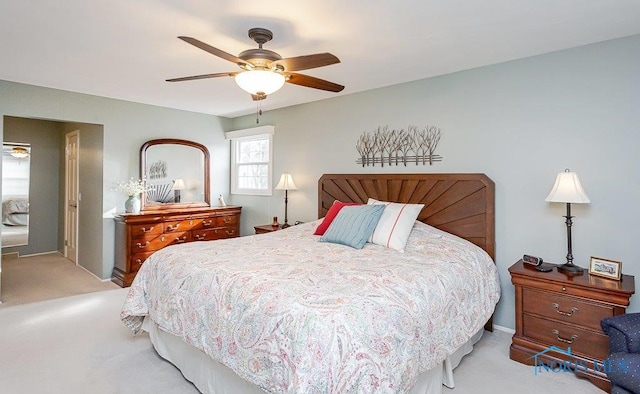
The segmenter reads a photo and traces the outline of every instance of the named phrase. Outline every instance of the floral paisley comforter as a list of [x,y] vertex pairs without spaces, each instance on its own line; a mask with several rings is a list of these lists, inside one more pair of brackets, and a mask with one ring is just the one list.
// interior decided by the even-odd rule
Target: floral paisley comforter
[[140,331],[143,317],[147,315],[163,330],[180,338],[236,372],[239,376],[270,392],[283,393],[393,393],[409,391],[420,373],[436,366],[482,328],[492,313],[499,298],[499,285],[496,266],[484,251],[471,243],[416,221],[404,253],[369,243],[362,250],[318,241],[319,236],[312,235],[319,220],[268,234],[214,241],[196,242],[168,247],[153,254],[144,264],[132,284],[121,313],[122,320],[135,332]]

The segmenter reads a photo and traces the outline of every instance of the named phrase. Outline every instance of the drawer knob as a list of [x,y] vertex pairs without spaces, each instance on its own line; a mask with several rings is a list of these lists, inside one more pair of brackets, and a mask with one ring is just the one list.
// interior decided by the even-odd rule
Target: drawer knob
[[204,235],[196,234],[195,236],[196,240],[204,240],[206,237],[206,235]]
[[227,235],[231,235],[235,234],[235,230],[226,230]]
[[181,226],[180,225],[179,223],[175,225],[175,227],[171,225],[168,225],[167,227],[167,231],[172,231],[177,229]]
[[232,218],[224,218],[223,221],[226,224],[228,224],[232,222]]
[[560,337],[559,332],[557,329],[553,329],[552,332],[556,337],[558,340],[558,341],[569,344],[572,344],[574,340],[578,339],[578,336],[574,334],[575,335],[572,335],[570,339],[567,339]]
[[203,223],[203,226],[210,226],[212,224],[212,220],[205,220],[201,223]]
[[186,234],[185,236],[180,237],[176,238],[176,242],[181,243],[185,242],[187,238]]
[[552,305],[555,309],[557,313],[564,316],[571,317],[574,313],[579,311],[580,310],[576,307],[572,307],[570,312],[566,312],[559,310],[559,306],[557,303],[553,303]]
[[143,227],[142,226],[141,230],[143,233],[147,233],[153,230],[154,228],[153,226],[149,228]]
[[139,248],[144,248],[148,246],[150,242],[151,241],[146,241],[144,244],[140,243],[136,243],[136,246]]

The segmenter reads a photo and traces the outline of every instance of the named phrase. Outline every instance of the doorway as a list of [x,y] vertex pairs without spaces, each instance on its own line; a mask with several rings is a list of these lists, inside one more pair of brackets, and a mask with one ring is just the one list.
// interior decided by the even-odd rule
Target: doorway
[[[89,274],[98,282],[109,277],[104,275],[103,259],[103,126],[95,124],[3,116],[3,140],[8,141],[17,136],[31,145],[33,156],[31,161],[30,204],[30,245],[6,248],[2,247],[2,254],[22,257],[43,255],[56,252],[61,258],[67,257],[73,261],[72,265]],[[69,158],[72,170],[67,173],[67,157],[66,153],[68,143],[73,154]],[[67,190],[67,176],[75,180],[75,185]],[[30,282],[24,284],[27,287],[38,285]],[[68,227],[66,221],[73,223]]]

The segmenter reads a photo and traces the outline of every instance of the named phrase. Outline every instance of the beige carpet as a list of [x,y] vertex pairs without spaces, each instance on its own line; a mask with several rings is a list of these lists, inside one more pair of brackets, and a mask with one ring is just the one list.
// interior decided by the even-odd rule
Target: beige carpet
[[[170,364],[159,357],[153,349],[146,334],[133,337],[128,329],[119,321],[119,314],[127,289],[117,289],[0,309],[0,393],[95,394],[132,393],[194,394],[198,391]],[[585,380],[579,379],[569,373],[542,373],[535,377],[533,368],[512,361],[507,357],[511,334],[497,331],[485,334],[472,353],[465,358],[455,372],[456,388],[442,390],[446,394],[498,393],[539,394],[604,393]]]
[[10,306],[92,292],[120,288],[114,283],[109,281],[103,282],[83,268],[78,266],[58,253],[52,253],[41,255],[19,258],[14,254],[2,255],[2,282],[0,298],[1,302],[0,309]]

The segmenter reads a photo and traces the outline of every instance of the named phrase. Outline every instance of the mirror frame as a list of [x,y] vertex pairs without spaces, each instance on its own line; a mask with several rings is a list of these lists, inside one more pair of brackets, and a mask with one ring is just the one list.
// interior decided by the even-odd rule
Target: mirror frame
[[199,143],[187,140],[167,138],[163,139],[156,139],[145,142],[140,149],[140,179],[147,179],[146,173],[147,151],[150,147],[158,145],[181,145],[198,149],[204,154],[204,202],[178,203],[167,203],[159,205],[153,205],[147,206],[146,201],[146,193],[142,193],[141,204],[141,211],[149,211],[186,208],[201,207],[210,207],[210,153],[206,146]]

